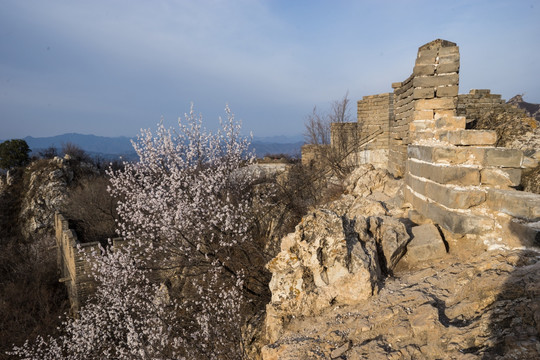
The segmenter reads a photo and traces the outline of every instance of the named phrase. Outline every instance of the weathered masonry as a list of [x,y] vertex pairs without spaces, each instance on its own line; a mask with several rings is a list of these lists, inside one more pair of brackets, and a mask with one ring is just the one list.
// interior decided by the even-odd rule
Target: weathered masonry
[[[348,160],[359,164],[368,163],[386,169],[395,177],[404,179],[404,200],[412,205],[416,213],[439,224],[442,228],[455,234],[485,234],[502,228],[540,244],[540,230],[535,222],[540,221],[540,195],[514,190],[520,185],[522,169],[526,166],[535,166],[539,160],[526,158],[520,150],[495,147],[497,136],[494,131],[466,129],[468,124],[475,121],[483,114],[490,111],[504,112],[525,118],[526,112],[507,104],[499,95],[491,94],[490,90],[472,90],[467,94],[458,94],[460,59],[459,47],[455,43],[438,39],[420,47],[412,74],[403,81],[392,84],[393,93],[366,96],[358,102],[358,122],[332,124],[331,147],[354,147],[347,152]],[[311,145],[302,150],[310,160],[317,157],[317,149]]]
[[57,260],[61,278],[60,281],[66,285],[71,306],[71,313],[75,315],[80,307],[95,290],[95,283],[89,274],[91,274],[90,263],[86,261],[86,255],[88,255],[93,251],[97,251],[99,247],[99,243],[95,242],[89,243],[80,243],[74,230],[69,228],[69,223],[62,214],[56,212],[55,217],[55,225],[57,252]]
[[[76,315],[82,305],[84,305],[90,295],[94,293],[96,289],[96,283],[92,275],[91,263],[87,260],[91,258],[89,255],[94,252],[100,254],[99,242],[80,243],[74,230],[69,227],[68,220],[61,214],[57,212],[55,215],[55,232],[57,255],[57,264],[60,271],[60,281],[66,285],[71,306],[71,314]],[[113,239],[113,247],[121,244],[123,240],[121,238]]]

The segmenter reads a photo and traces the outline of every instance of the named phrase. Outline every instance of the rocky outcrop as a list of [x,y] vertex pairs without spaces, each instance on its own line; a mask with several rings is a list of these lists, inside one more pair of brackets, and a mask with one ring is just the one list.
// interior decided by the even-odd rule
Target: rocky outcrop
[[264,360],[279,359],[477,359],[537,359],[540,355],[539,337],[540,325],[540,270],[539,253],[534,251],[512,250],[488,252],[466,259],[451,256],[435,262],[425,263],[423,268],[412,272],[402,272],[387,280],[378,294],[355,305],[345,306],[334,305],[317,317],[296,317],[288,323],[280,338],[263,349],[262,356]]
[[540,104],[529,103],[524,101],[523,99],[523,95],[516,95],[507,101],[507,104],[510,104],[515,106],[526,111],[527,116],[535,118],[539,123],[540,121]]
[[6,226],[18,227],[17,233],[27,239],[37,235],[52,234],[54,226],[54,213],[64,205],[68,195],[68,187],[79,178],[91,175],[97,175],[98,171],[92,164],[71,161],[57,157],[50,160],[38,160],[33,162],[24,169],[10,170],[0,182],[0,195],[3,199],[1,212],[1,216],[4,220]]
[[50,231],[53,227],[54,223],[54,214],[66,200],[68,183],[73,180],[73,171],[68,167],[64,165],[64,161],[60,157],[56,159],[44,162],[36,162],[32,164],[26,169],[25,184],[26,191],[23,201],[21,211],[22,226],[21,229],[25,237],[30,237],[31,235]]
[[[288,235],[281,241],[281,252],[266,266],[273,274],[270,284],[272,295],[272,301],[267,307],[266,332],[272,341],[277,340],[288,319],[300,316],[313,316],[336,304],[345,305],[356,304],[378,292],[380,282],[386,274],[391,273],[406,250],[406,245],[410,238],[405,224],[398,219],[386,215],[391,207],[379,199],[384,198],[388,200],[397,194],[397,184],[393,184],[386,172],[367,165],[351,175],[346,184],[347,194],[339,199],[313,211],[302,219],[295,232]],[[367,175],[363,177],[357,176],[360,171]],[[360,194],[365,196],[356,196],[352,194]]]
[[265,325],[267,344],[261,351],[263,360],[288,359],[535,359],[540,356],[540,249],[492,245],[489,252],[476,236],[452,234],[421,216],[406,218],[407,209],[400,206],[400,184],[383,170],[366,166],[359,169],[345,181],[346,193],[339,199],[314,210],[304,218],[295,231],[282,240],[280,254],[267,265],[272,274],[272,302],[268,304]]

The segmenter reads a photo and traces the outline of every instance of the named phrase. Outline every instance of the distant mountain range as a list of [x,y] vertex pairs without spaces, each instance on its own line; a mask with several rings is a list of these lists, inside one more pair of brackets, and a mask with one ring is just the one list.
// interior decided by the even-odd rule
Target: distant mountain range
[[[51,137],[40,137],[38,138],[29,136],[24,138],[31,150],[36,154],[45,149],[52,147],[61,150],[63,144],[72,143],[78,146],[92,156],[98,156],[105,159],[116,159],[121,156],[123,159],[132,160],[136,159],[136,155],[134,151],[129,137],[107,137],[92,135],[86,135],[75,133],[70,133]],[[262,157],[269,154],[285,154],[295,157],[300,157],[300,149],[304,142],[302,135],[289,136],[257,137],[255,136],[250,147],[255,150],[257,157]]]

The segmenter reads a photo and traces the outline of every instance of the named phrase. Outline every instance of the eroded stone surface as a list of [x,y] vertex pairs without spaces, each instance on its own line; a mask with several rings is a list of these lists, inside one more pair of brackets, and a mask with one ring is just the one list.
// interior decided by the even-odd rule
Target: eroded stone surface
[[318,317],[301,317],[293,319],[286,327],[279,339],[263,349],[263,359],[327,359],[345,344],[349,344],[342,358],[356,359],[537,359],[540,355],[540,270],[539,253],[534,251],[513,250],[507,251],[485,252],[467,259],[448,257],[436,262],[426,263],[422,270],[396,274],[396,278],[389,278],[378,294],[352,306],[333,306]]

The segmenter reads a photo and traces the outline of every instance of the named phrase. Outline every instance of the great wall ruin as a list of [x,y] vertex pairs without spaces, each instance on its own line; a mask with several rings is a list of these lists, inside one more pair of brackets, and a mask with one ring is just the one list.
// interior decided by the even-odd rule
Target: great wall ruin
[[[485,113],[494,110],[526,118],[523,111],[509,105],[488,90],[473,90],[463,96],[458,94],[460,58],[457,44],[444,40],[436,40],[420,47],[413,72],[405,81],[392,84],[393,93],[366,96],[358,102],[358,122],[331,124],[331,145],[305,145],[302,150],[302,163],[309,167],[326,166],[333,158],[327,154],[335,151],[356,168],[344,183],[344,194],[310,211],[296,227],[295,231],[282,239],[280,253],[266,266],[273,274],[269,285],[273,296],[266,308],[265,328],[266,343],[261,350],[262,360],[308,359],[537,359],[540,354],[540,251],[540,194],[518,191],[523,170],[537,167],[540,154],[537,146],[525,156],[522,150],[494,146],[498,135],[493,130],[472,130],[467,127]],[[538,129],[535,119],[523,119],[530,122]]]
[[[258,359],[298,359],[312,353],[314,359],[338,358],[407,359],[432,358],[490,359],[494,355],[511,353],[520,358],[535,358],[540,352],[538,337],[540,330],[540,265],[537,248],[540,244],[540,195],[519,190],[522,170],[538,166],[540,152],[524,154],[521,150],[494,146],[498,140],[495,131],[469,128],[483,113],[494,110],[525,117],[525,112],[510,105],[489,90],[472,90],[467,94],[458,94],[460,56],[457,44],[443,40],[435,40],[419,48],[413,72],[406,80],[392,84],[393,92],[367,96],[357,102],[358,122],[331,124],[331,145],[305,145],[302,149],[302,164],[315,167],[324,147],[346,148],[347,160],[358,167],[345,182],[345,193],[339,199],[314,210],[304,217],[294,232],[282,239],[279,254],[266,266],[273,276],[269,286],[273,296],[266,309],[262,334],[255,342]],[[80,244],[62,214],[55,214],[58,259],[63,281],[68,287],[73,313],[82,305],[95,286],[88,276],[90,268],[83,255],[97,249],[98,243]]]
[[[455,234],[477,234],[489,232],[500,227],[509,227],[521,237],[526,236],[530,242],[540,241],[540,232],[536,223],[540,218],[540,195],[515,190],[520,184],[522,168],[537,166],[538,158],[526,158],[520,150],[495,147],[497,136],[493,130],[468,130],[467,124],[476,121],[481,114],[490,111],[499,111],[526,117],[525,111],[505,103],[499,95],[491,94],[490,90],[472,90],[467,94],[458,94],[460,61],[459,47],[455,43],[438,39],[424,45],[419,48],[413,72],[405,81],[392,83],[393,93],[365,96],[358,103],[357,122],[332,124],[331,147],[348,148],[348,160],[358,164],[368,163],[387,170],[395,177],[405,179],[404,200],[412,204],[416,212]],[[305,145],[302,150],[302,162],[307,165],[318,157],[318,145]]]

